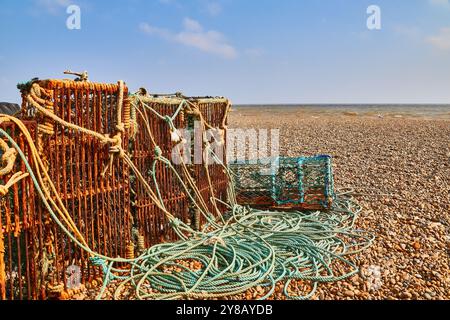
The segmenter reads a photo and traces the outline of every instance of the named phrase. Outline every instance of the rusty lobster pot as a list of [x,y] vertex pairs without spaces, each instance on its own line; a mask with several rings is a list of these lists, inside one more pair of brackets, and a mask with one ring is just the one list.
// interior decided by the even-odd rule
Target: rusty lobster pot
[[[136,193],[133,200],[135,213],[138,224],[140,234],[144,235],[145,243],[147,247],[163,241],[172,241],[178,239],[162,212],[150,199],[140,181],[135,181],[132,188]],[[191,101],[197,105],[205,121],[212,127],[222,129],[225,140],[226,135],[227,115],[230,105],[229,101],[224,98],[188,98],[175,95],[170,97],[164,96],[159,97],[141,96],[142,101],[163,116],[172,116],[176,112],[180,105],[185,99]],[[177,181],[174,173],[162,163],[158,163],[156,179],[161,189],[164,203],[169,211],[174,213],[181,220],[186,223],[193,222],[197,227],[205,223],[204,218],[199,215],[190,201],[188,196]],[[152,142],[146,130],[140,129],[137,134],[133,143],[132,153],[134,162],[147,181],[153,180],[150,173],[152,163],[154,159],[154,151],[148,147]],[[170,160],[172,151],[176,143],[171,140],[170,128],[152,112],[146,109],[144,112],[151,128],[158,128],[153,130],[155,143],[160,146],[163,155]],[[203,163],[196,164],[192,151],[189,170],[210,212],[215,213],[211,199],[212,195]],[[220,164],[211,164],[208,168],[215,197],[223,201],[227,199],[228,178]],[[195,130],[195,121],[199,121],[198,116],[181,111],[174,121],[176,129]],[[142,117],[137,117],[137,126],[144,129],[146,125]],[[219,210],[224,211],[227,210],[222,204],[218,203]],[[204,131],[198,128],[197,135],[201,137]],[[194,143],[194,134],[192,134],[190,143]],[[175,166],[181,175],[181,166]],[[224,141],[222,154],[226,154]]]
[[[109,146],[101,144],[98,140],[84,133],[70,129],[33,110],[33,106],[28,104],[23,92],[22,117],[26,119],[34,119],[44,130],[39,131],[36,143],[43,159],[48,167],[48,172],[66,208],[89,245],[94,250],[106,256],[125,256],[126,244],[131,240],[129,168],[116,156],[110,164]],[[48,99],[54,104],[51,112],[66,122],[103,134],[115,135],[117,131],[120,90],[119,84],[107,84],[82,81],[56,80],[44,80],[35,82],[52,96]],[[48,281],[55,283],[66,283],[65,270],[72,265],[80,267],[83,284],[101,276],[101,269],[89,265],[89,256],[71,241],[51,220],[46,229],[46,236],[52,238],[54,260],[51,261],[52,272],[48,275]],[[120,112],[122,119],[129,119],[129,107],[126,98]],[[128,145],[128,135],[125,130],[122,136],[122,147],[126,149]],[[127,98],[128,88],[124,86],[122,94]],[[38,198],[39,210],[44,210]]]

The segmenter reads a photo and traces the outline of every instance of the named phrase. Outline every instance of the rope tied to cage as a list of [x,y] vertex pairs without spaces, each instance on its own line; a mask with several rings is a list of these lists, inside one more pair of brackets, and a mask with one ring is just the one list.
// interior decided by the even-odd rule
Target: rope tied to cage
[[0,176],[4,176],[8,174],[13,170],[14,164],[16,160],[17,152],[14,148],[10,148],[6,142],[2,139],[0,139],[0,149],[2,149],[3,150],[2,159],[3,168],[0,169]]
[[106,275],[108,270],[108,262],[104,259],[100,257],[94,256],[93,256],[89,258],[90,262],[93,266],[97,266],[102,268],[103,274]]
[[0,196],[6,196],[8,193],[10,188],[17,183],[23,179],[29,176],[29,173],[24,173],[20,171],[11,176],[11,177],[8,182],[4,185],[0,185]]
[[[116,127],[117,133],[112,138],[107,134],[102,134],[71,123],[64,120],[55,115],[53,111],[53,105],[52,101],[47,100],[40,98],[41,93],[48,97],[51,97],[51,90],[47,90],[43,88],[37,83],[33,83],[28,93],[25,93],[25,99],[38,111],[48,118],[58,123],[63,126],[74,130],[95,138],[98,139],[101,144],[111,144],[110,151],[109,161],[101,174],[104,177],[109,167],[111,171],[114,158],[114,154],[118,154],[122,159],[125,155],[125,152],[122,147],[122,133],[125,132],[125,125],[121,119],[122,106],[124,101],[124,85],[123,81],[119,81],[119,91],[118,108],[117,123]],[[42,132],[49,134],[53,134],[53,124],[47,121],[45,125],[40,128]]]
[[[125,123],[122,122],[122,110],[124,103],[124,82],[121,80],[118,81],[119,91],[119,95],[117,105],[117,122],[116,127],[117,133],[112,137],[111,142],[112,145],[109,148],[109,162],[105,167],[101,174],[103,178],[104,177],[109,167],[110,171],[110,175],[112,175],[112,171],[114,158],[114,155],[118,155],[122,160],[126,155],[126,153],[122,146],[122,136],[125,132],[125,130],[130,119],[129,116],[130,110],[127,106],[125,109]],[[125,104],[128,106],[128,103]]]
[[37,175],[37,179],[32,173],[33,171],[28,163],[27,159],[15,141],[9,136],[7,132],[0,128],[0,133],[7,138],[12,145],[17,151],[25,164],[30,175],[35,185],[39,187],[38,190],[42,200],[47,204],[47,209],[51,212],[56,212],[60,218],[75,235],[75,236],[82,244],[86,244],[85,240],[72,218],[65,207],[57,191],[55,186],[52,182],[48,173],[46,163],[41,159],[41,154],[38,150],[29,131],[21,120],[7,115],[2,115],[0,118],[0,124],[9,121],[13,122],[23,134],[30,148],[30,156],[33,161]]
[[[14,168],[15,160],[16,162],[17,153],[16,149],[9,147],[7,143],[2,139],[0,139],[0,149],[3,150],[2,163],[4,167],[0,169],[0,177],[11,173]],[[20,171],[13,174],[5,185],[0,185],[0,196],[4,197],[8,194],[9,190],[12,186],[20,181],[25,178],[29,176],[29,174]]]
[[[53,94],[54,93],[50,90],[45,89],[39,86],[37,82],[32,83],[28,96],[32,99],[43,106],[49,113],[54,113],[54,103],[50,100]],[[46,116],[44,122],[38,124],[38,129],[41,133],[49,135],[54,135],[54,123]]]
[[[119,97],[117,105],[118,110],[117,119],[116,135],[112,138],[108,134],[104,134],[67,122],[45,108],[42,104],[48,103],[46,101],[37,97],[38,102],[33,92],[40,92],[41,88],[38,83],[33,83],[29,92],[23,92],[24,96],[27,101],[40,112],[62,126],[82,133],[97,139],[102,144],[111,144],[112,148],[110,153],[109,162],[105,167],[102,173],[103,178],[108,168],[112,171],[112,165],[114,158],[114,154],[118,153],[125,162],[137,176],[139,180],[143,183],[145,190],[158,207],[162,210],[169,220],[173,219],[173,215],[167,211],[162,202],[158,198],[139,171],[121,145],[122,143],[122,130],[124,130],[124,125],[121,118],[124,96],[123,98],[125,87],[123,81],[119,81]],[[74,230],[78,230],[64,207],[63,211]],[[56,190],[49,180],[48,184],[52,185],[53,190],[56,194]],[[85,240],[78,231],[77,232],[84,243]],[[59,205],[63,206],[61,199],[57,197],[58,201],[62,203]]]
[[60,118],[56,115],[45,108],[45,106],[41,105],[34,99],[33,99],[32,95],[26,95],[26,100],[41,113],[50,118],[54,121],[65,127],[96,138],[103,144],[111,143],[115,143],[116,141],[105,134],[99,133],[68,122]]

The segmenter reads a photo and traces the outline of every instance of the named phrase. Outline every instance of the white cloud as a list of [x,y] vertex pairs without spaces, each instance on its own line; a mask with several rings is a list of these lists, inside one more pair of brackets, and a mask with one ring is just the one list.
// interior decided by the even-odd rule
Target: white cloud
[[52,14],[56,14],[63,11],[61,10],[64,9],[68,7],[72,2],[71,0],[35,0],[36,5],[41,8],[45,9],[48,12]]
[[442,7],[450,8],[450,0],[429,0],[429,3],[432,5]]
[[236,58],[237,54],[235,49],[230,45],[226,43],[224,38],[222,34],[218,32],[214,31],[200,32],[192,32],[189,31],[185,32],[181,32],[176,35],[176,40],[181,43],[187,46],[191,46],[201,50],[205,52],[213,53],[221,56],[225,58],[231,59]]
[[203,29],[199,22],[195,20],[189,18],[185,18],[183,22],[183,24],[185,28],[187,31],[198,32],[202,32],[203,30]]
[[141,23],[139,27],[141,31],[147,34],[152,35],[158,36],[167,40],[169,40],[171,39],[173,35],[171,34],[169,30],[152,26],[146,23]]
[[450,27],[446,27],[448,28],[444,28],[440,29],[439,33],[435,35],[431,36],[426,39],[427,42],[435,47],[435,48],[446,51],[449,50],[450,52]]
[[153,36],[157,36],[166,40],[175,42],[186,46],[195,48],[204,52],[220,56],[227,59],[235,59],[238,55],[237,50],[231,45],[227,41],[223,34],[215,30],[205,31],[204,29],[198,21],[186,17],[183,21],[183,30],[177,33],[174,33],[169,30],[152,26],[146,23],[140,23],[140,30],[145,33]]

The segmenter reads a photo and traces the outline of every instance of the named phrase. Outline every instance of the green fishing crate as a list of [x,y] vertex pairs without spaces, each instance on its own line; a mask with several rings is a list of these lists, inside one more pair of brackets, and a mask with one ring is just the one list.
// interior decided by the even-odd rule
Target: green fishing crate
[[324,154],[312,157],[306,157],[292,158],[280,157],[255,161],[230,163],[229,166],[232,172],[234,184],[235,184],[238,203],[260,208],[272,208],[306,210],[314,210],[329,209],[333,202],[335,196],[332,169],[332,157]]

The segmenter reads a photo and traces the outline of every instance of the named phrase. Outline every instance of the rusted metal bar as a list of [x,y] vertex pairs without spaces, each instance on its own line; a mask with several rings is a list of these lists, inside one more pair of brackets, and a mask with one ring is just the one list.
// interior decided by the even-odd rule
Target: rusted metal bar
[[[38,281],[39,275],[42,271],[39,263],[40,258],[42,234],[38,214],[34,209],[35,190],[31,180],[28,176],[12,187],[7,195],[0,198],[0,300],[33,299],[42,298],[39,291]],[[7,132],[17,143],[27,157],[31,152],[24,136],[14,123],[10,122],[0,123],[0,128]],[[19,171],[28,172],[25,164],[18,156],[11,173],[6,176],[0,177],[0,183],[4,185],[14,173]],[[35,138],[37,126],[36,122],[28,121],[24,124]],[[33,166],[33,160],[29,157],[30,166]]]

